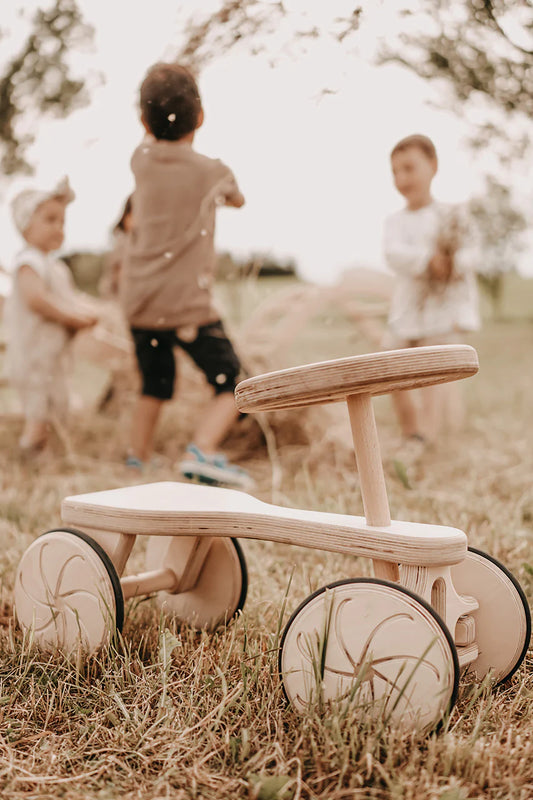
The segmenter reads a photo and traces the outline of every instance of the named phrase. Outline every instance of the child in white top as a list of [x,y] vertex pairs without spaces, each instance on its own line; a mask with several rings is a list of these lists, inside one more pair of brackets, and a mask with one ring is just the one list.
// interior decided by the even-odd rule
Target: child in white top
[[21,450],[28,453],[37,452],[46,442],[49,422],[55,417],[62,418],[68,408],[68,394],[66,382],[66,358],[68,342],[75,331],[94,325],[98,320],[94,314],[84,308],[65,263],[56,258],[53,254],[63,243],[66,206],[75,198],[66,178],[52,191],[26,190],[17,195],[11,204],[15,224],[27,244],[17,255],[14,262],[12,290],[6,306],[7,354],[6,363],[9,379],[19,392],[25,418],[25,425],[20,441]]
[[[429,138],[416,134],[401,140],[392,150],[391,163],[395,186],[406,200],[406,207],[385,220],[384,249],[387,265],[396,275],[396,284],[392,299],[384,345],[386,349],[459,342],[465,332],[477,330],[480,324],[475,270],[479,262],[478,248],[468,240],[462,213],[459,208],[436,201],[431,197],[431,184],[437,170],[437,157],[434,145]],[[418,408],[412,392],[396,392],[393,399],[403,435],[421,440],[434,440],[442,424],[446,403],[450,408],[455,425],[461,421],[462,411],[457,388],[453,383],[421,390],[422,408]]]

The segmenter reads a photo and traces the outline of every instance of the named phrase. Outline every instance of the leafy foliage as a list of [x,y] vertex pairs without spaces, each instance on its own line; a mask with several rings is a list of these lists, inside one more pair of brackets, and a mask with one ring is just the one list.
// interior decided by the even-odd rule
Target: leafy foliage
[[64,116],[77,107],[87,102],[88,98],[84,80],[72,77],[68,61],[68,54],[70,50],[91,39],[93,31],[83,20],[75,0],[56,0],[48,10],[39,9],[33,18],[31,31],[20,50],[6,65],[0,78],[0,161],[4,174],[10,175],[19,172],[31,172],[31,167],[26,158],[26,151],[35,139],[32,126],[21,124],[23,120],[28,121],[35,114],[53,114]]
[[[443,88],[443,101],[457,109],[457,102],[480,101],[475,109],[474,132],[471,143],[475,149],[490,148],[497,151],[503,164],[524,157],[530,141],[529,119],[533,111],[533,7],[528,0],[404,0],[400,3],[389,0],[390,14],[396,17],[398,33],[387,37],[378,57],[379,63],[394,62],[401,64],[427,80],[441,80]],[[177,56],[198,68],[244,42],[252,54],[265,54],[273,64],[281,52],[294,51],[294,46],[306,47],[313,39],[329,37],[343,45],[348,37],[365,24],[365,9],[371,10],[372,3],[357,4],[351,13],[338,13],[332,8],[329,22],[317,22],[307,9],[302,15],[289,3],[260,0],[225,0],[219,11],[186,26],[186,39]],[[501,124],[501,115],[495,119],[492,113],[495,109],[513,115],[513,130]]]
[[484,273],[491,274],[508,271],[514,266],[515,257],[520,248],[520,240],[519,236],[527,227],[527,221],[523,213],[514,205],[509,187],[502,184],[491,176],[487,176],[483,194],[477,195],[470,200],[469,209],[481,237],[481,243],[486,255]]
[[528,227],[527,219],[519,208],[514,204],[510,188],[491,176],[485,178],[485,191],[469,200],[469,210],[479,238],[483,259],[478,276],[479,284],[490,300],[493,318],[502,317],[502,307],[505,275],[516,266],[516,261],[524,246],[521,235]]
[[[219,58],[239,44],[246,43],[253,55],[264,54],[273,62],[284,49],[289,49],[296,41],[301,45],[329,34],[340,42],[359,27],[361,7],[357,5],[348,16],[336,16],[332,14],[331,23],[325,28],[314,23],[306,8],[301,13],[281,2],[271,2],[267,0],[224,0],[219,10],[196,21],[190,19],[186,27],[186,37],[177,55],[177,59],[198,69],[215,58]],[[268,38],[275,33],[275,40]]]
[[[456,3],[446,0],[422,0],[415,25],[405,26],[409,29],[401,34],[399,40],[405,52],[390,49],[385,51],[382,57],[398,61],[426,79],[445,78],[450,82],[458,98],[464,101],[477,92],[484,93],[505,111],[520,111],[530,115],[533,110],[533,51],[520,43],[529,39],[533,48],[533,8],[524,0],[465,0]],[[415,16],[412,11],[405,11],[404,18]]]
[[[533,109],[533,8],[527,0],[461,0],[455,3],[448,0],[420,0],[415,6],[406,7],[404,2],[402,31],[394,42],[389,42],[381,51],[380,62],[398,62],[426,80],[440,80],[451,89],[453,97],[461,102],[477,101],[475,122],[477,130],[471,142],[475,149],[505,143],[499,157],[505,163],[524,156],[532,133],[526,128]],[[501,115],[496,123],[490,113],[498,109],[513,117],[516,126],[511,134],[509,125],[501,126]]]

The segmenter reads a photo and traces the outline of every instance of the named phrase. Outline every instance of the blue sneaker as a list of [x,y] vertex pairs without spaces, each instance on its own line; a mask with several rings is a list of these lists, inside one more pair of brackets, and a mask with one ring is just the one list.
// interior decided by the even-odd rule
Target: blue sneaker
[[145,469],[145,463],[140,459],[132,455],[128,455],[126,458],[124,463],[127,468],[141,472]]
[[249,491],[255,487],[254,481],[246,471],[238,466],[229,463],[223,454],[204,454],[195,444],[190,444],[187,448],[188,457],[179,464],[180,474],[189,479],[195,479],[200,482],[215,486],[220,485]]
[[153,456],[148,463],[135,456],[130,454],[125,459],[124,463],[127,468],[133,471],[144,472],[146,469],[151,470],[156,470],[165,466],[165,459],[158,456]]

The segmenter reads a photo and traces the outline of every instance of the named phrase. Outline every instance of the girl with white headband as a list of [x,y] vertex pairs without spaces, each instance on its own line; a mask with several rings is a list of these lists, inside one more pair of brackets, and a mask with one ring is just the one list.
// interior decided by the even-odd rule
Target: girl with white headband
[[23,453],[30,455],[40,450],[46,443],[50,422],[55,418],[63,419],[68,407],[67,366],[66,359],[69,341],[75,331],[94,325],[98,321],[92,312],[87,311],[80,302],[68,267],[53,254],[63,243],[66,206],[75,198],[65,177],[53,190],[47,191],[29,189],[18,194],[11,203],[15,225],[25,241],[25,245],[14,259],[12,291],[6,307],[7,351],[6,365],[9,379],[20,394],[25,420],[20,446]]

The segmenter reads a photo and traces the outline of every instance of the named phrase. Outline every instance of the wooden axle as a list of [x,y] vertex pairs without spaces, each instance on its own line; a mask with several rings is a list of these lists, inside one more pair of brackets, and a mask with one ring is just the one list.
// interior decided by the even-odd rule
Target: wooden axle
[[178,583],[178,578],[172,569],[168,568],[159,569],[121,578],[121,583],[124,599],[126,600],[132,597],[151,594],[163,590],[173,593]]
[[[173,540],[170,540],[166,555],[162,560],[165,567],[136,575],[121,577],[121,583],[124,599],[164,591],[174,594],[190,591],[196,586],[211,546],[212,538],[191,535],[186,559],[182,560],[183,552],[177,561],[173,550]],[[119,576],[123,574],[126,564],[135,542],[136,536],[131,534],[115,533],[101,529],[89,529],[85,527],[85,531],[102,546],[113,562]],[[171,565],[179,565],[179,573],[171,568]]]
[[204,537],[189,537],[185,551],[182,543],[175,538],[170,538],[166,550],[161,555],[161,563],[165,566],[134,576],[129,576],[121,578],[121,584],[125,599],[135,596],[150,594],[155,592],[164,591],[174,595],[191,591],[195,588],[200,578],[201,573],[212,545],[212,539]]

